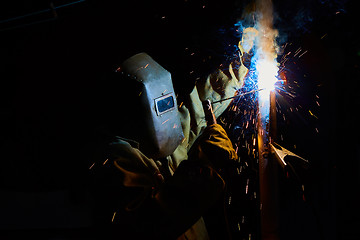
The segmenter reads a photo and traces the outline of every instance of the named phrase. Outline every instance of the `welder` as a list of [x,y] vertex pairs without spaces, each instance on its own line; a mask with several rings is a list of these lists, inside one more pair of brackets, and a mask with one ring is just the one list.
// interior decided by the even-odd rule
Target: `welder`
[[[253,43],[253,31],[244,31],[235,51],[231,50],[233,58],[229,61],[219,60],[217,63],[208,51],[198,55],[200,60],[191,62],[197,70],[202,66],[209,69],[198,72],[207,73],[198,76],[193,86],[186,93],[180,91],[182,86],[178,81],[185,81],[173,70],[177,67],[167,63],[167,67],[171,66],[171,72],[167,71],[160,60],[145,53],[129,54],[129,58],[114,68],[113,72],[106,81],[111,81],[111,88],[107,87],[106,91],[111,103],[104,112],[112,112],[104,116],[109,126],[101,130],[107,137],[106,143],[107,153],[103,156],[94,155],[105,163],[95,165],[111,169],[109,174],[105,171],[105,175],[112,175],[110,187],[108,180],[104,185],[112,192],[109,196],[102,188],[98,194],[108,208],[103,221],[107,222],[111,221],[111,230],[107,231],[109,235],[120,236],[126,239],[208,239],[214,235],[214,222],[205,222],[203,216],[224,198],[225,183],[223,173],[225,168],[239,159],[226,132],[219,124],[207,123],[202,103],[206,100],[213,102],[213,113],[216,119],[228,108],[230,101],[219,101],[235,95],[243,85],[248,69],[248,63]],[[220,233],[215,237],[222,239],[230,239],[230,233],[220,222],[225,220],[219,218]],[[173,82],[174,71],[177,82]],[[119,184],[114,187],[114,182]],[[102,236],[105,231],[100,231]]]
[[128,236],[132,239],[210,239],[202,215],[222,198],[225,185],[221,170],[239,159],[224,129],[218,124],[206,121],[202,102],[206,100],[217,101],[212,107],[215,118],[219,117],[229,105],[229,101],[219,101],[228,97],[233,96],[242,85],[248,69],[242,64],[241,57],[235,69],[234,63],[230,63],[225,70],[218,70],[199,80],[190,94],[185,97],[181,103],[177,103],[177,96],[174,90],[170,73],[146,53],[139,53],[125,60],[117,69],[112,77],[112,81],[117,82],[119,87],[113,101],[117,102],[117,111],[126,115],[119,114],[119,119],[112,119],[113,124],[109,136],[116,133],[116,137],[109,137],[108,160],[107,166],[112,166],[125,189],[133,189],[132,193],[127,193],[112,216],[112,228],[115,235]]

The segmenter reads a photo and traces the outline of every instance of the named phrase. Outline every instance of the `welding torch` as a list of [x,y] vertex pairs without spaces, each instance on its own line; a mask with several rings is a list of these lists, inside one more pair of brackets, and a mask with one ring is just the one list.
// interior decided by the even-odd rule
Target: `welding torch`
[[212,104],[219,103],[224,102],[222,101],[230,100],[235,98],[240,97],[253,93],[258,92],[264,90],[264,88],[260,89],[253,90],[245,93],[235,95],[231,97],[226,98],[219,100],[211,102],[210,100],[205,100],[202,102],[205,115],[205,119],[207,123],[208,126],[214,124],[218,123],[217,122],[213,111]]
[[215,124],[217,124],[217,121],[213,111],[212,104],[210,100],[205,100],[202,102],[205,115],[205,119],[207,123],[208,126]]

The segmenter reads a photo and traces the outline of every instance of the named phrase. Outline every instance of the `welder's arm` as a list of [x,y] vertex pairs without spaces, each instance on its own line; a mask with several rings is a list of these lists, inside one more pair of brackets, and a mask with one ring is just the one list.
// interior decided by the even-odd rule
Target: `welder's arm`
[[183,161],[176,170],[174,176],[162,185],[156,197],[157,202],[161,208],[171,219],[175,219],[178,224],[177,228],[179,232],[184,231],[188,228],[208,209],[218,200],[222,193],[225,183],[218,173],[218,170],[228,167],[236,161],[238,157],[224,129],[219,124],[214,124],[207,127],[198,141],[194,146],[196,150],[190,155],[188,160]]
[[184,161],[179,166],[172,177],[170,177],[164,182],[159,187],[154,194],[149,193],[145,196],[140,193],[138,197],[134,197],[134,203],[132,208],[119,212],[117,218],[119,222],[114,227],[115,231],[122,236],[126,230],[126,234],[131,235],[133,239],[176,239],[184,233],[196,223],[201,217],[219,198],[222,194],[224,187],[224,183],[221,177],[210,167],[201,163],[193,161]]
[[137,149],[132,147],[127,143],[119,139],[113,146],[114,160],[114,164],[123,176],[123,183],[125,186],[138,188],[140,190],[138,195],[133,198],[132,204],[126,206],[122,212],[122,216],[117,217],[121,222],[117,225],[123,230],[117,232],[129,231],[136,239],[150,236],[155,239],[175,239],[187,230],[200,219],[204,212],[218,200],[222,193],[224,187],[224,183],[222,179],[214,169],[207,163],[195,160],[193,161],[183,161],[178,167],[173,175],[164,181],[158,177],[158,170],[153,160],[148,158]]
[[226,132],[221,125],[217,124],[214,124],[207,126],[201,136],[197,139],[189,153],[190,159],[197,159],[202,162],[211,166],[218,171],[219,170],[230,166],[239,159],[238,158],[237,154],[233,147],[232,143],[229,138]]

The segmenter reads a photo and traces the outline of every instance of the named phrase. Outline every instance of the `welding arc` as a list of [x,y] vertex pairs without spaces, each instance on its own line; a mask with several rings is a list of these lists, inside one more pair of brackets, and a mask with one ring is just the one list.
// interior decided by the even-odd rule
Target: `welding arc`
[[265,89],[266,88],[262,88],[262,89],[253,90],[245,93],[236,95],[232,97],[230,97],[216,101],[212,102],[212,104],[225,101],[228,100],[238,97],[240,97],[253,93],[261,91]]

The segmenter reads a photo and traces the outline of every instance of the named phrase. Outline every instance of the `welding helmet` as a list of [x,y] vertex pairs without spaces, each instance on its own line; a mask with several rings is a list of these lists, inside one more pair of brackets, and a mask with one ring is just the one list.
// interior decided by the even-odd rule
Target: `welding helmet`
[[118,76],[116,79],[120,85],[120,94],[117,94],[118,110],[123,113],[122,126],[120,134],[124,134],[128,138],[133,139],[139,143],[140,150],[150,157],[156,159],[163,158],[173,153],[184,138],[178,111],[177,101],[172,82],[171,74],[145,53],[139,53],[125,60],[116,71]]

